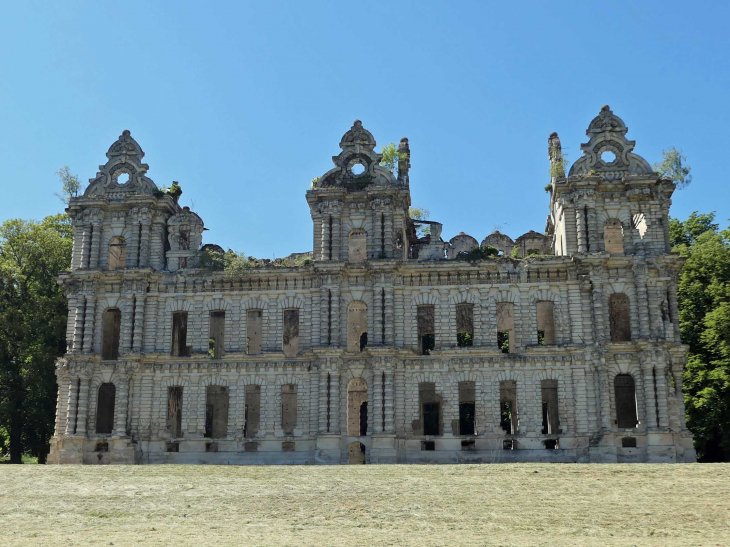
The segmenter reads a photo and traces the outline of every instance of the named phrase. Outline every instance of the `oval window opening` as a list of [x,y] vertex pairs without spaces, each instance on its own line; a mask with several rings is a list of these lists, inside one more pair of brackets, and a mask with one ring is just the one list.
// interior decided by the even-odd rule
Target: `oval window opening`
[[122,173],[118,175],[117,179],[117,183],[121,185],[121,184],[125,184],[129,182],[129,178],[130,178],[128,173]]
[[611,151],[606,150],[608,151],[604,151],[601,155],[601,159],[604,163],[608,164],[614,162],[616,159],[616,154]]
[[360,175],[364,173],[365,169],[364,165],[357,163],[357,164],[353,165],[351,169],[351,171],[355,176]]

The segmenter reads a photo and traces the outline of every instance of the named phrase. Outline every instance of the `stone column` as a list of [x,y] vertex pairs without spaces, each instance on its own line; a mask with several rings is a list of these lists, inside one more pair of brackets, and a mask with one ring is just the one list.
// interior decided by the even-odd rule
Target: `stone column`
[[394,251],[393,247],[394,243],[393,218],[392,214],[388,212],[384,213],[385,223],[384,235],[385,243],[385,256],[388,258],[394,258]]
[[134,307],[134,295],[128,295],[123,296],[123,303],[121,306],[121,351],[124,353],[128,353],[132,347],[132,338],[134,326],[134,315],[133,311]]
[[677,286],[674,279],[670,282],[668,291],[669,299],[670,316],[674,332],[674,343],[681,343],[681,339],[679,327],[679,313],[678,311]]
[[67,379],[69,384],[68,391],[66,416],[67,416],[65,431],[65,435],[74,435],[76,428],[76,424],[77,408],[79,391],[78,376],[72,376]]
[[321,218],[321,239],[319,247],[320,248],[321,258],[324,261],[331,260],[330,251],[330,215],[323,215]]
[[677,401],[680,428],[686,431],[686,415],[683,394],[683,377],[684,369],[682,364],[675,363],[675,366],[672,367],[672,372],[674,377],[675,387],[675,394]]
[[[55,420],[54,425],[54,436],[61,436],[65,430],[65,424],[64,426],[62,407],[67,405],[68,395],[68,376],[64,374],[60,376],[57,372],[57,382],[58,388]],[[64,431],[61,431],[63,427]]]
[[129,232],[131,237],[127,243],[126,263],[126,267],[134,267],[138,266],[139,241],[140,227],[139,222],[134,218],[130,218]]
[[599,396],[601,416],[601,427],[604,429],[611,429],[611,424],[610,419],[611,415],[610,410],[610,403],[608,374],[605,357],[600,357],[599,374]]
[[90,378],[87,374],[80,376],[80,387],[78,395],[78,409],[76,429],[76,435],[85,436],[86,432],[88,417],[89,406]]
[[372,311],[369,315],[368,320],[368,345],[384,345],[385,343],[384,335],[383,306],[383,287],[378,285],[373,288],[373,304]]
[[82,240],[81,247],[80,268],[89,268],[89,261],[91,254],[91,225],[87,223],[82,226]]
[[385,426],[383,418],[384,406],[382,383],[382,376],[384,372],[382,364],[378,364],[373,372],[372,380],[371,392],[368,397],[373,401],[372,406],[372,424],[368,421],[368,434],[379,434],[385,432]]
[[133,338],[133,350],[137,353],[141,352],[143,348],[144,328],[145,298],[143,294],[136,296],[134,311]]
[[596,335],[596,342],[601,343],[606,341],[606,335],[604,319],[604,307],[603,296],[601,288],[602,284],[600,280],[596,279],[593,283],[593,302],[595,323]]
[[404,436],[405,434],[405,370],[401,364],[396,364],[396,368],[393,373],[394,375],[393,401],[394,411],[394,429],[397,435]]
[[341,234],[341,218],[333,216],[332,233],[332,260],[342,260],[341,251],[342,247]]
[[95,296],[91,296],[86,299],[86,305],[83,334],[82,349],[82,353],[87,354],[93,353],[93,338],[95,311]]
[[150,229],[151,219],[143,219],[141,222],[141,236],[140,240],[139,263],[139,267],[147,267],[149,264],[150,242]]
[[77,353],[81,352],[83,341],[84,322],[85,300],[84,295],[79,295],[76,300],[75,311],[69,313],[74,313],[74,325],[73,329],[72,352]]
[[[394,376],[393,369],[391,368],[385,371],[385,399],[383,403],[385,410],[385,416],[384,431],[387,433],[395,433],[394,422]],[[391,367],[393,366],[391,362]]]
[[100,219],[94,219],[92,222],[91,247],[89,263],[89,269],[97,269],[99,264],[100,247],[102,232]]
[[644,393],[644,399],[645,419],[648,431],[657,429],[657,419],[655,393],[654,370],[654,365],[650,353],[644,353],[642,356],[642,370]]
[[394,297],[392,285],[385,285],[385,339],[384,344],[390,346],[395,346],[395,329],[394,325],[395,321],[394,302]]
[[115,419],[113,435],[116,436],[126,436],[126,429],[128,409],[129,381],[129,375],[124,374],[117,377],[116,388],[115,415]]
[[656,379],[656,390],[658,413],[657,420],[659,428],[668,428],[669,424],[668,403],[668,399],[667,395],[668,389],[666,378],[666,363],[663,358],[658,360],[655,367]]
[[319,408],[318,429],[319,433],[325,434],[329,432],[329,422],[331,419],[329,404],[331,396],[331,378],[329,384],[328,381],[329,371],[324,370],[320,372],[320,378],[319,387],[320,391],[319,404]]
[[330,326],[329,307],[329,286],[322,285],[320,291],[320,346],[327,346],[330,340],[329,339],[330,334],[329,330]]
[[331,314],[331,345],[336,346],[340,345],[340,296],[339,285],[334,285],[330,287],[332,297]]
[[166,238],[166,229],[163,219],[155,217],[152,226],[152,238],[149,242],[149,259],[148,263],[153,269],[160,270],[164,268],[164,241]]
[[599,241],[602,239],[602,234],[597,224],[596,213],[595,208],[589,205],[587,213],[587,226],[586,228],[588,233],[587,252],[598,252],[600,247]]
[[73,239],[72,262],[72,271],[82,267],[83,253],[84,228],[78,221],[74,220],[73,227]]
[[330,401],[330,433],[336,434],[340,434],[340,375],[339,371],[332,371],[331,374]]
[[578,253],[586,253],[587,243],[586,222],[584,209],[580,206],[576,206],[575,211],[575,215],[577,231],[577,237]]
[[639,331],[641,339],[646,339],[650,337],[650,327],[649,308],[649,304],[646,285],[647,281],[646,276],[640,275],[636,277],[637,295],[637,302],[639,322]]

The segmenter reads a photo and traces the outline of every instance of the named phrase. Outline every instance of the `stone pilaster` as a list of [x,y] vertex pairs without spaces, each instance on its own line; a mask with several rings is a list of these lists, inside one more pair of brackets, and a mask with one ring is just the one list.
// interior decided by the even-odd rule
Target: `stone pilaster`
[[669,424],[668,407],[668,394],[666,362],[662,357],[656,361],[655,371],[656,391],[658,412],[657,421],[659,428],[668,428]]
[[136,304],[134,308],[133,345],[133,350],[137,353],[142,352],[143,348],[144,332],[145,299],[144,294],[134,296],[136,297]]
[[598,226],[595,207],[589,205],[587,212],[587,224],[586,228],[588,233],[587,248],[587,252],[598,252],[600,248],[600,244],[599,241],[602,241],[602,232]]
[[95,303],[96,299],[93,295],[86,298],[86,303],[83,334],[82,349],[82,353],[87,354],[93,353],[93,335],[95,323]]
[[130,377],[126,374],[117,375],[116,387],[115,418],[113,435],[122,436],[126,435],[128,413],[129,391],[129,385]]
[[66,435],[74,435],[76,431],[77,416],[79,392],[79,380],[78,376],[73,376],[69,378],[69,382],[66,417],[67,416],[65,432]]
[[650,353],[645,352],[642,356],[642,371],[644,394],[644,399],[645,419],[648,431],[657,429],[657,421],[654,374],[654,364]]
[[586,222],[584,209],[577,205],[575,209],[575,214],[577,234],[577,241],[578,253],[585,254],[587,247],[587,243]]
[[89,269],[97,269],[99,265],[100,246],[102,233],[101,226],[101,218],[93,218],[92,223],[91,246],[89,264]]
[[146,267],[149,265],[150,243],[150,229],[151,219],[143,219],[141,222],[141,236],[140,240],[139,263],[139,267]]
[[81,258],[80,263],[80,268],[89,268],[91,252],[91,226],[89,223],[85,223],[82,228]]
[[77,353],[81,352],[83,344],[83,338],[85,325],[84,321],[85,307],[85,299],[83,295],[79,295],[76,300],[76,303],[74,315],[74,325],[72,347],[72,352]]
[[592,293],[593,303],[593,308],[595,323],[595,336],[596,342],[601,343],[606,342],[606,332],[604,320],[604,305],[602,287],[602,283],[599,279],[593,280],[593,289]]
[[80,387],[78,395],[78,409],[76,429],[76,435],[85,436],[87,427],[89,406],[90,378],[87,374],[80,377]]

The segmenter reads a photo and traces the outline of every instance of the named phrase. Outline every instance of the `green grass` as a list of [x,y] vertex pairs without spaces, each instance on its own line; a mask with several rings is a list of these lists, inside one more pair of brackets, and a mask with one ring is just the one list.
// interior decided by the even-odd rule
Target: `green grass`
[[660,465],[501,464],[446,466],[299,466],[259,467],[182,466],[3,466],[0,475],[0,545],[6,545],[268,545],[603,545],[636,545],[645,546],[730,545],[730,464]]

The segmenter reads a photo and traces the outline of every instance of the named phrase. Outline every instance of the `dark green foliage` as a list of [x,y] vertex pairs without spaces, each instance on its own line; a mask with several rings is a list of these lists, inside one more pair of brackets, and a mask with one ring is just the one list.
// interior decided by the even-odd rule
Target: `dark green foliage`
[[509,353],[509,331],[500,331],[497,336],[498,340],[497,339],[498,346],[502,353]]
[[473,339],[471,333],[465,332],[458,332],[457,335],[457,347],[469,347],[473,346]]
[[538,330],[538,345],[543,346],[545,345],[545,331],[543,330]]
[[45,218],[42,222],[9,220],[0,225],[0,437],[5,437],[4,444],[10,453],[11,462],[20,464],[23,452],[37,457],[40,463],[45,462],[49,440],[52,435],[56,401],[55,360],[65,352],[65,340],[67,303],[62,289],[56,282],[59,271],[69,269],[72,245],[70,220],[65,214]]
[[462,252],[458,254],[457,259],[467,261],[473,261],[486,259],[491,257],[495,257],[499,255],[499,250],[491,246],[487,246],[483,248],[477,247],[467,252]]
[[670,235],[675,251],[688,258],[678,283],[681,339],[691,347],[684,378],[684,392],[688,426],[695,436],[695,443],[700,461],[730,461],[730,230],[719,232],[713,213],[701,215],[694,212],[685,222],[670,219]]

